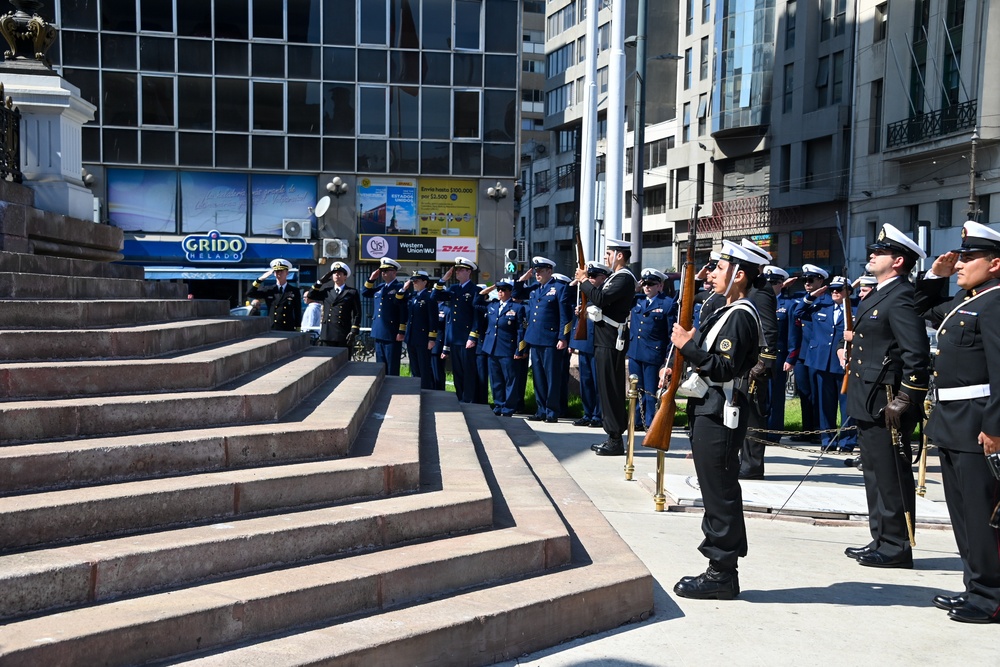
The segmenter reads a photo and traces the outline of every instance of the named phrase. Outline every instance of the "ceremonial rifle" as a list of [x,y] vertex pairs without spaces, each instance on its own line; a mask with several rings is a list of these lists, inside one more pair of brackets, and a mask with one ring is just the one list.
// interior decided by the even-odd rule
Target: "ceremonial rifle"
[[[853,308],[850,297],[850,292],[845,291],[844,300],[844,314],[845,332],[853,332]],[[850,355],[852,343],[845,341],[845,351],[844,374],[840,394],[847,394],[850,365]]]
[[[684,359],[679,348],[675,346],[668,385],[661,396],[658,408],[642,442],[643,446],[656,449],[665,452],[669,450],[676,409],[676,393],[683,379]],[[695,256],[697,207],[689,225],[686,258],[683,269],[681,301],[678,322],[685,330],[693,329],[693,319],[695,288]]]
[[[587,340],[587,299],[581,288],[577,287],[579,313],[573,339],[576,340]],[[575,237],[579,268],[585,270],[587,266],[579,229],[577,226]]]

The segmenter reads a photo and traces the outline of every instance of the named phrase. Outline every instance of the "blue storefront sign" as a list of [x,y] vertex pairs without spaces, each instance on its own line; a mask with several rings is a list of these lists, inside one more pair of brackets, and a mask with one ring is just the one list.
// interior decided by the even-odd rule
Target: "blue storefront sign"
[[241,262],[248,243],[241,237],[233,235],[224,235],[215,229],[205,234],[190,234],[181,241],[182,250],[186,260],[192,262],[235,263]]

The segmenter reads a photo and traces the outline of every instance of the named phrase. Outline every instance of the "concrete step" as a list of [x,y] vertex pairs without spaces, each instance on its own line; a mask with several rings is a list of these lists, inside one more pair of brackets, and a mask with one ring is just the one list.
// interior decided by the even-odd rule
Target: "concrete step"
[[[374,614],[471,589],[488,588],[530,575],[533,589],[545,588],[546,572],[567,566],[572,556],[571,538],[556,509],[510,441],[491,452],[476,446],[465,421],[435,410],[433,423],[421,430],[434,429],[444,489],[454,482],[471,477],[471,469],[484,465],[486,482],[493,491],[494,530],[422,542],[385,550],[247,576],[61,612],[57,622],[45,616],[7,623],[0,630],[0,658],[16,663],[56,665],[71,664],[84,656],[92,664],[121,665],[167,659],[269,636],[361,614]],[[489,414],[497,434],[503,434],[499,419]],[[453,456],[465,458],[453,464]]]
[[103,438],[77,439],[0,447],[0,494],[72,488],[151,478],[346,456],[383,382],[384,366],[352,361],[340,372],[319,387],[280,421],[272,424],[240,425]]
[[199,318],[226,317],[229,312],[229,302],[222,300],[153,300],[147,299],[131,300],[122,299],[118,300],[53,300],[47,301],[25,300],[0,300],[0,329],[60,329],[134,326]]
[[180,351],[258,335],[270,330],[270,320],[260,317],[219,318],[221,319],[186,320],[138,326],[103,329],[24,330],[0,330],[0,357],[6,361],[59,360],[151,358]]
[[140,280],[144,279],[144,267],[123,264],[32,254],[6,252],[0,251],[0,272],[51,275]]
[[0,299],[36,299],[40,300],[59,299],[135,299],[139,298],[154,299],[186,298],[188,291],[187,284],[158,281],[150,281],[129,279],[0,272]]
[[[493,500],[472,446],[457,446],[442,451],[443,462],[450,470],[441,489],[422,494],[399,495],[339,506],[149,533],[91,543],[0,556],[0,617],[7,618],[85,605],[264,569],[318,560],[352,552],[369,551],[419,539],[489,528],[493,515]],[[417,442],[403,435],[420,427],[419,390],[384,394],[379,399],[382,420],[371,416],[360,441],[375,439],[370,455],[347,461],[362,472],[380,466],[395,472],[383,476],[386,486],[371,495],[387,495],[416,490],[419,485]]]
[[247,424],[277,421],[347,362],[347,349],[310,347],[300,355],[271,368],[244,376],[239,381],[212,391],[66,399],[34,400],[0,403],[0,445],[80,437],[120,435],[233,424]]
[[653,580],[650,573],[531,430],[521,420],[506,420],[503,425],[546,494],[557,500],[560,513],[572,534],[573,548],[570,566],[538,576],[473,590],[336,623],[304,630],[170,662],[198,667],[266,667],[374,665],[389,667],[399,665],[486,665],[524,655],[582,635],[597,633],[647,618],[653,611]]
[[247,373],[269,365],[309,347],[309,337],[293,332],[268,332],[257,337],[229,342],[157,359],[29,362],[9,364],[0,368],[0,400],[23,400],[36,398],[157,393],[214,389]]

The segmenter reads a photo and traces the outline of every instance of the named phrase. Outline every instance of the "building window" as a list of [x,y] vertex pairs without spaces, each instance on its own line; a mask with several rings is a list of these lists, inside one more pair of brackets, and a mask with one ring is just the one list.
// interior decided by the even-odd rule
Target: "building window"
[[690,89],[692,81],[693,59],[693,50],[689,48],[685,50],[684,63],[684,89],[686,90]]
[[829,57],[824,56],[819,59],[817,65],[817,77],[816,81],[817,101],[817,108],[821,108],[827,106],[828,102],[829,88]]
[[576,138],[577,134],[575,130],[560,130],[558,134],[558,138],[557,153],[573,152],[576,148]]
[[702,11],[702,17],[701,22],[704,24],[709,22],[711,15],[711,0],[703,0]]
[[550,179],[550,174],[549,170],[540,170],[535,175],[535,193],[540,194],[548,192],[551,186]]
[[482,0],[455,0],[455,16],[454,41],[456,50],[481,50],[482,28],[482,11],[483,5]]
[[693,34],[694,22],[694,6],[695,8],[694,0],[686,0],[685,18],[686,24],[685,34],[689,36]]
[[784,66],[783,79],[783,98],[782,109],[783,113],[789,113],[793,110],[794,96],[794,63],[789,63]]
[[608,50],[610,47],[610,23],[605,23],[598,28],[598,53]]
[[552,115],[561,112],[572,104],[574,83],[570,82],[550,91],[546,95],[546,107],[545,111],[546,115]]
[[609,67],[602,67],[597,72],[597,77],[598,93],[607,93],[608,89],[608,79]]
[[844,82],[844,52],[840,51],[832,55],[832,77],[831,100],[831,104],[838,104],[843,102]]
[[532,245],[534,254],[543,256],[547,254],[548,242],[534,242]]
[[844,35],[846,27],[846,0],[821,0],[820,33],[820,41],[824,41],[836,36]]
[[166,77],[142,75],[140,79],[141,87],[141,114],[143,126],[151,125],[171,127],[175,126],[174,98],[174,77]]
[[949,30],[963,25],[965,12],[966,0],[948,0],[947,8],[946,23]]
[[709,37],[706,36],[701,39],[700,48],[700,80],[704,81],[708,78],[709,72],[709,66],[710,62],[709,57]]
[[952,225],[952,200],[939,200],[937,203],[937,208],[938,228],[950,228]]
[[682,143],[686,143],[690,141],[691,110],[691,103],[684,103],[683,107],[682,124]]
[[887,36],[888,3],[884,2],[875,6],[874,21],[874,37],[873,41],[877,42],[885,40]]
[[252,86],[252,108],[253,112],[252,127],[254,131],[285,132],[284,110],[285,92],[285,84],[280,82],[262,81],[253,81]]
[[576,220],[576,210],[574,202],[568,202],[564,203],[556,204],[556,226],[571,226],[575,224]]
[[786,5],[786,18],[785,49],[792,49],[795,45],[796,21],[796,0],[789,0]]
[[387,111],[388,107],[387,98],[388,91],[387,87],[359,86],[358,120],[357,125],[360,135],[387,137]]
[[644,214],[649,215],[666,214],[666,185],[646,189],[643,194]]
[[975,218],[976,221],[982,224],[990,224],[990,212],[991,194],[986,194],[978,197],[978,212],[972,212],[972,214]]
[[481,116],[480,91],[471,91],[455,90],[453,100],[453,139],[480,139],[480,120]]
[[575,64],[575,52],[576,42],[571,42],[546,56],[546,69],[550,78],[558,75],[565,71],[570,65]]
[[707,106],[708,94],[701,94],[699,97],[699,102],[697,111],[698,125],[698,137],[705,136],[707,130]]
[[368,0],[360,2],[359,19],[359,43],[367,45],[388,45],[388,3]]
[[870,99],[869,145],[869,154],[873,154],[881,151],[881,135],[883,111],[883,80],[879,79],[871,82]]
[[790,188],[791,173],[791,146],[786,144],[780,147],[779,170],[780,168],[779,189],[780,192],[789,192]]
[[573,181],[574,167],[571,163],[570,165],[564,165],[557,167],[557,189],[567,189],[573,187]]
[[[534,229],[543,229],[548,227],[549,223],[549,211],[548,207],[537,207],[533,209],[534,217]],[[544,252],[544,248],[540,251],[537,248],[537,243],[535,252],[540,252]]]

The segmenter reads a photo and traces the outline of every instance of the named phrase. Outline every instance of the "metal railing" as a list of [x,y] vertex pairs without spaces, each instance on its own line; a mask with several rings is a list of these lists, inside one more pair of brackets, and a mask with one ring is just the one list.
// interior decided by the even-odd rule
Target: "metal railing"
[[5,96],[3,84],[0,82],[0,179],[11,180],[17,183],[23,183],[23,177],[20,167],[20,125],[21,115],[19,110],[13,106],[13,100],[9,97]]
[[907,119],[888,124],[886,147],[891,148],[905,146],[925,140],[975,128],[977,120],[977,100],[972,100],[932,112],[919,114]]

